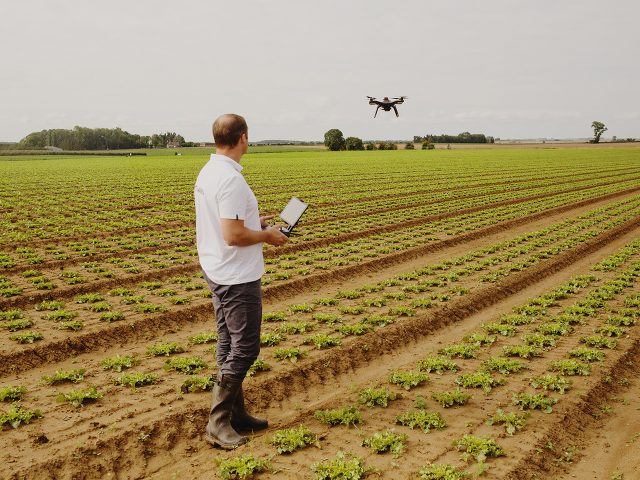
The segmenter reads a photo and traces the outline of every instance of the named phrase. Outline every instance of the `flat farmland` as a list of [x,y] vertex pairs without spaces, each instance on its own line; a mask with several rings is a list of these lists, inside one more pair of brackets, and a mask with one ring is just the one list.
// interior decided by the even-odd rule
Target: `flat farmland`
[[234,469],[256,467],[255,478],[299,479],[316,478],[449,479],[470,478],[515,479],[640,477],[640,426],[636,420],[640,369],[640,148],[510,148],[419,151],[334,152],[314,151],[253,152],[243,157],[244,175],[257,197],[263,214],[277,213],[294,194],[311,205],[295,236],[284,248],[264,247],[262,352],[244,386],[250,410],[269,419],[270,429],[251,435],[251,442],[230,453],[212,448],[203,438],[215,368],[216,338],[211,297],[196,259],[193,184],[208,155],[204,150],[173,156],[166,151],[144,157],[0,157],[0,477],[10,479],[152,479],[234,478]]

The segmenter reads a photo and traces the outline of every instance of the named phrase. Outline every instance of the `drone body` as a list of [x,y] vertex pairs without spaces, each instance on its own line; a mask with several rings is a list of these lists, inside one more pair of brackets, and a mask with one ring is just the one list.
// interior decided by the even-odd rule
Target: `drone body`
[[376,118],[379,109],[381,108],[385,111],[389,111],[393,109],[397,118],[399,115],[396,105],[404,103],[404,100],[409,97],[404,96],[398,97],[393,97],[393,99],[389,99],[389,97],[384,97],[383,100],[378,100],[374,97],[367,96],[370,105],[377,105],[376,112],[375,110],[374,118]]

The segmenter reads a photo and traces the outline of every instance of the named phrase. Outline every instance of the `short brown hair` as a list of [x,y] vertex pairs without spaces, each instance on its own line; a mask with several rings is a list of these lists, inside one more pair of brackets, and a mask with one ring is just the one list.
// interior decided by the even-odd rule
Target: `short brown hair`
[[248,127],[246,121],[242,116],[235,114],[225,114],[218,117],[214,122],[212,128],[214,140],[217,147],[235,147],[238,143],[242,134],[248,134]]

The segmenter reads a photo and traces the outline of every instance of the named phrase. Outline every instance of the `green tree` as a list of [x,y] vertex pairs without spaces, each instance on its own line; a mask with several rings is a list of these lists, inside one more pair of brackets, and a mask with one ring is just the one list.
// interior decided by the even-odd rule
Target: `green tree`
[[591,141],[591,143],[595,143],[595,144],[599,143],[601,135],[606,131],[609,130],[605,127],[604,123],[597,121],[593,121],[591,127],[593,129],[594,133],[594,137]]
[[345,150],[346,146],[346,142],[344,138],[343,133],[338,129],[331,129],[325,133],[324,138],[324,144],[329,150],[334,151]]
[[414,150],[415,148],[415,146],[413,142],[410,142],[406,144],[405,147],[406,150]]
[[370,142],[366,144],[366,150],[376,150],[376,146],[375,143],[371,142]]
[[354,137],[347,137],[345,141],[346,150],[364,150],[364,146],[363,142],[360,138]]

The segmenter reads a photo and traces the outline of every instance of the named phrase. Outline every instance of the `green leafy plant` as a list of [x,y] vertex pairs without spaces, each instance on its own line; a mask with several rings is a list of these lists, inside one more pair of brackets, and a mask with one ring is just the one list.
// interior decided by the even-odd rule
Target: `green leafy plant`
[[276,322],[285,321],[287,317],[285,313],[280,311],[276,311],[278,312],[273,312],[263,313],[262,318],[263,321],[268,322]]
[[279,454],[290,453],[310,445],[318,445],[317,437],[306,425],[299,425],[301,426],[276,431],[274,435],[269,439],[269,443],[275,446]]
[[396,418],[396,423],[406,426],[412,429],[418,427],[423,430],[423,432],[428,433],[432,428],[437,429],[444,429],[447,425],[438,412],[428,412],[422,408],[418,410],[411,411],[400,414]]
[[465,359],[476,358],[479,350],[479,346],[470,344],[453,344],[443,348],[438,352],[441,354],[450,357],[456,357]]
[[333,426],[338,425],[342,425],[349,426],[358,424],[362,422],[362,415],[356,406],[351,406],[340,409],[328,410],[319,410],[314,413],[314,418],[319,421]]
[[42,378],[42,382],[46,384],[51,385],[60,383],[69,382],[76,383],[83,380],[86,370],[84,369],[75,369],[73,370],[57,370],[54,374],[50,375],[44,375]]
[[549,397],[542,393],[534,394],[529,394],[525,392],[520,393],[515,393],[512,398],[513,405],[518,406],[523,410],[531,410],[538,409],[546,413],[552,413],[552,406],[557,403],[558,399],[553,397]]
[[362,295],[362,293],[358,291],[354,290],[351,290],[347,291],[338,291],[335,296],[335,298],[354,299],[360,298]]
[[396,400],[400,395],[385,388],[370,388],[372,387],[359,391],[359,402],[370,407],[378,406],[387,407],[390,401]]
[[400,386],[407,390],[408,390],[421,384],[428,381],[429,377],[425,373],[419,372],[405,371],[407,372],[399,371],[395,371],[390,374],[389,378],[389,382]]
[[203,369],[208,368],[208,364],[200,358],[196,357],[175,357],[166,360],[164,366],[165,370],[171,370],[190,375],[200,372]]
[[145,297],[142,295],[129,295],[131,296],[126,296],[121,299],[121,303],[127,305],[132,305],[143,304],[145,301]]
[[339,302],[339,300],[335,298],[316,298],[313,303],[316,305],[329,306],[337,305]]
[[568,352],[569,356],[578,358],[584,361],[589,362],[603,361],[605,357],[604,352],[595,349],[587,348],[574,348]]
[[281,333],[269,332],[271,333],[266,333],[261,335],[260,340],[260,344],[268,346],[275,346],[287,338]]
[[462,438],[453,442],[454,447],[456,447],[458,451],[462,451],[462,459],[467,462],[474,459],[477,463],[483,464],[488,457],[497,457],[505,455],[504,450],[491,437],[479,437],[471,435],[464,435]]
[[436,356],[429,356],[419,361],[417,365],[418,369],[421,371],[429,373],[434,372],[432,373],[442,374],[447,371],[457,371],[459,368],[457,364],[450,359]]
[[123,313],[119,312],[106,312],[108,313],[103,313],[99,318],[100,321],[110,322],[109,323],[117,321],[121,321],[125,319],[125,315]]
[[517,333],[517,329],[515,326],[506,324],[498,323],[493,323],[489,324],[485,324],[481,327],[489,334],[498,334],[509,337],[513,336]]
[[218,472],[222,480],[242,480],[254,478],[255,474],[266,471],[270,468],[270,462],[266,459],[259,459],[250,454],[246,454],[237,457],[219,461],[218,466]]
[[410,307],[404,306],[396,306],[398,307],[394,307],[390,308],[389,313],[391,315],[403,316],[407,316],[410,317],[415,315],[416,314],[416,310]]
[[497,378],[486,372],[482,371],[477,371],[460,375],[456,380],[456,384],[466,388],[482,388],[483,391],[488,394],[495,387],[504,384],[504,380]]
[[508,375],[512,373],[517,373],[524,369],[528,368],[526,365],[519,361],[506,358],[497,357],[493,357],[486,360],[482,363],[482,370],[494,372],[496,371],[504,375]]
[[322,323],[331,324],[339,323],[343,321],[342,316],[334,314],[315,313],[312,318],[317,321]]
[[139,303],[134,305],[133,309],[139,313],[155,313],[162,312],[166,311],[166,307],[162,305],[155,304],[149,303]]
[[558,372],[563,375],[581,375],[583,376],[590,375],[590,366],[586,364],[572,360],[558,360],[552,362],[550,366],[549,370],[553,372]]
[[147,348],[146,353],[149,356],[168,356],[172,354],[181,353],[185,351],[184,347],[174,342],[168,343],[159,343],[152,345]]
[[489,425],[497,425],[504,424],[507,435],[511,436],[517,431],[525,428],[527,416],[525,415],[514,412],[506,413],[501,409],[497,409],[496,413],[488,419],[486,423]]
[[46,320],[51,320],[56,322],[65,321],[71,320],[77,316],[78,314],[74,312],[68,312],[64,310],[57,310],[45,315],[42,318]]
[[626,332],[623,328],[616,326],[606,324],[602,325],[596,329],[596,333],[609,337],[619,337],[623,336]]
[[25,329],[33,326],[33,322],[28,319],[20,319],[14,320],[0,324],[0,328],[2,328],[12,332]]
[[371,325],[376,326],[382,327],[390,324],[395,322],[395,318],[389,315],[370,315],[363,318],[363,322]]
[[384,298],[372,298],[370,299],[364,299],[362,303],[365,307],[381,307],[386,305],[388,301]]
[[2,428],[6,425],[15,429],[24,424],[29,424],[32,420],[43,417],[42,412],[39,410],[32,411],[26,410],[14,403],[7,412],[0,412],[0,428]]
[[562,377],[558,375],[547,374],[542,376],[536,377],[530,379],[530,385],[536,389],[540,388],[546,390],[550,390],[559,392],[561,394],[570,389],[573,383],[571,380]]
[[41,340],[45,337],[41,333],[32,331],[20,333],[18,334],[14,334],[9,337],[11,341],[12,340],[22,344],[30,343],[34,343],[36,341]]
[[536,331],[542,335],[563,336],[567,335],[573,331],[573,327],[567,323],[563,322],[548,322],[540,324],[536,327]]
[[217,341],[218,337],[217,333],[213,331],[203,332],[189,337],[188,340],[190,344],[203,344],[212,343]]
[[432,300],[427,298],[422,298],[420,299],[416,299],[411,302],[411,307],[416,308],[421,308],[423,309],[430,308],[433,304]]
[[310,304],[302,303],[304,304],[300,304],[290,305],[289,308],[292,313],[311,313],[314,309],[314,305]]
[[626,326],[626,327],[635,325],[636,321],[634,318],[629,316],[615,315],[616,316],[611,316],[607,318],[607,324],[614,326],[621,327]]
[[216,375],[212,375],[205,377],[195,376],[195,375],[186,379],[182,384],[180,388],[182,393],[207,392],[211,391],[216,381]]
[[72,391],[65,393],[60,393],[57,398],[59,402],[66,402],[70,403],[73,407],[79,407],[84,405],[87,403],[94,402],[100,399],[103,395],[97,391],[97,387],[94,385],[87,387],[89,388]]
[[340,306],[338,310],[343,314],[350,315],[354,315],[354,316],[362,314],[365,310],[364,307],[360,306]]
[[324,333],[319,333],[309,337],[303,342],[306,344],[312,344],[318,349],[324,349],[329,348],[335,346],[340,346],[341,342],[340,338],[331,336]]
[[472,397],[471,395],[463,392],[458,388],[453,391],[438,392],[434,392],[431,397],[445,408],[449,408],[452,407],[466,404]]
[[419,473],[418,471],[419,480],[462,480],[469,477],[468,473],[461,471],[450,465],[446,464],[429,464],[420,468]]
[[583,337],[579,339],[579,342],[593,347],[611,349],[615,349],[617,346],[617,341],[613,339],[606,337],[596,335],[596,336]]
[[246,374],[249,376],[255,375],[255,374],[260,372],[269,371],[271,368],[269,364],[262,359],[256,359],[249,369],[248,373]]
[[35,309],[38,311],[53,311],[62,309],[64,307],[64,303],[61,301],[52,300],[50,301],[44,301],[36,305]]
[[534,357],[541,357],[542,353],[539,348],[533,346],[527,345],[518,345],[514,346],[507,346],[503,347],[502,352],[504,356],[511,357],[518,357],[526,359]]
[[352,335],[362,335],[372,331],[373,327],[367,323],[358,322],[353,324],[347,325],[342,325],[338,328],[338,332],[345,336]]
[[550,347],[554,346],[556,342],[556,337],[551,335],[546,335],[539,333],[527,333],[522,337],[525,343],[530,346],[535,347],[541,348]]
[[287,359],[293,363],[297,362],[305,354],[299,348],[295,347],[284,347],[277,349],[274,353],[274,357],[278,360],[283,360]]
[[90,311],[97,312],[106,312],[111,310],[112,306],[107,302],[102,301],[102,302],[89,303],[85,308]]
[[88,294],[83,294],[76,297],[75,299],[76,303],[82,304],[87,303],[89,303],[87,304],[99,302],[105,300],[104,296],[100,294],[96,293],[86,293]]
[[312,331],[315,327],[314,323],[302,321],[300,322],[294,322],[296,323],[288,322],[283,323],[277,328],[278,333],[289,334],[297,334],[304,333]]
[[396,459],[398,457],[403,453],[406,448],[406,442],[409,437],[405,434],[398,434],[391,430],[387,430],[383,432],[377,432],[363,440],[362,445],[371,448],[376,453],[381,454],[379,453],[391,452]]
[[17,401],[21,400],[24,395],[27,392],[27,388],[24,386],[13,387],[11,386],[8,386],[0,388],[0,402],[13,401]]
[[74,320],[70,321],[60,322],[58,325],[58,329],[63,330],[69,330],[78,331],[84,328],[84,324],[82,321],[78,320]]
[[316,474],[316,480],[359,480],[365,476],[368,470],[364,466],[363,460],[352,455],[347,455],[343,452],[338,452],[337,458],[331,460],[327,460],[315,463],[311,467],[312,471]]
[[136,357],[127,355],[124,356],[116,355],[117,356],[104,359],[101,363],[103,369],[108,370],[112,370],[116,372],[120,372],[125,369],[131,368],[136,365],[140,364],[140,359]]
[[115,385],[128,386],[135,388],[142,386],[156,384],[158,381],[158,376],[154,374],[148,373],[129,373],[118,376],[114,381]]

